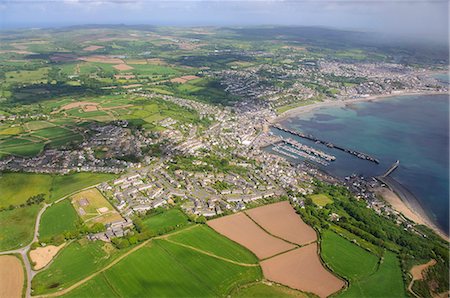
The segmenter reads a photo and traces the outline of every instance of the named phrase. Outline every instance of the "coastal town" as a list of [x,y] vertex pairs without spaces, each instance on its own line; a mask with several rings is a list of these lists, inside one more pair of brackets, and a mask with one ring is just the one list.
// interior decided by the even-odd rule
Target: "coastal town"
[[[5,284],[15,283],[15,294],[5,297],[101,296],[116,297],[250,297],[268,293],[275,297],[316,294],[322,297],[345,295],[359,297],[402,297],[407,293],[415,297],[443,297],[448,290],[448,236],[443,229],[445,210],[424,200],[440,200],[442,168],[442,125],[448,104],[448,58],[439,46],[375,43],[370,33],[335,31],[323,28],[277,27],[251,28],[111,26],[94,25],[56,29],[39,28],[0,32],[0,203],[0,268],[12,268],[7,262],[16,261],[15,274],[0,272],[0,297]],[[9,277],[18,275],[23,280],[10,281]]]

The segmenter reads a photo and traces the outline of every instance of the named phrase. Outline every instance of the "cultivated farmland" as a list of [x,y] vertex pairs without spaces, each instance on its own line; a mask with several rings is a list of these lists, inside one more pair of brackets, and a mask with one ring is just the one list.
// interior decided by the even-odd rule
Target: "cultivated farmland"
[[54,292],[59,289],[63,289],[91,274],[97,270],[102,268],[112,261],[123,252],[115,249],[111,244],[98,241],[94,242],[89,242],[86,240],[82,240],[74,242],[63,248],[59,255],[47,269],[38,273],[32,280],[32,287],[35,295],[45,293]]
[[345,286],[345,282],[332,274],[323,266],[319,257],[316,240],[317,236],[314,230],[303,222],[288,202],[279,202],[236,214],[209,221],[208,223],[213,229],[246,247],[256,254],[261,261],[261,266],[266,279],[279,283],[304,292],[310,292],[321,297],[326,297],[338,291]]
[[283,284],[295,289],[313,293],[321,297],[326,297],[340,290],[345,284],[344,282],[325,269],[321,263],[317,251],[317,244],[314,243],[283,254],[282,254],[261,262],[264,275],[267,279]]
[[[69,297],[84,297],[101,295],[102,292],[109,296],[117,295],[123,297],[187,297],[226,296],[236,286],[254,281],[261,278],[261,272],[259,266],[243,266],[224,261],[191,249],[162,240],[153,240],[148,244],[125,258],[111,268],[68,294]],[[127,272],[126,276],[122,272]]]
[[17,257],[9,255],[0,256],[0,297],[11,298],[18,298],[22,297],[22,291],[24,283],[24,272],[21,261]]
[[270,235],[263,230],[248,217],[242,213],[236,214],[208,221],[208,225],[221,234],[242,245],[252,251],[260,259],[264,259],[288,250],[295,248],[295,246],[291,244]]
[[213,254],[222,257],[238,262],[253,264],[258,264],[258,259],[252,253],[238,244],[219,234],[207,226],[200,225],[168,237],[168,240],[194,247]]
[[287,201],[276,203],[253,209],[246,211],[247,214],[260,226],[274,236],[279,237],[287,241],[300,245],[304,245],[317,240],[317,236],[315,231],[311,227],[304,223]]

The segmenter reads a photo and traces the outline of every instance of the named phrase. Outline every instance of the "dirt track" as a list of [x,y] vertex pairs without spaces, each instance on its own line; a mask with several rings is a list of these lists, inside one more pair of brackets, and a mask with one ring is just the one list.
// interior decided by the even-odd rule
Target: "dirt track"
[[21,262],[17,257],[9,255],[0,256],[0,298],[11,298],[22,297],[22,291],[24,284],[24,273]]
[[291,205],[286,201],[281,202],[252,209],[245,212],[247,214],[260,226],[271,234],[290,242],[300,245],[305,245],[317,240],[316,232],[309,226],[303,222],[301,218],[295,212]]
[[269,280],[306,292],[310,292],[322,297],[326,297],[340,290],[345,284],[344,282],[325,269],[320,261],[317,250],[317,243],[313,243],[286,253],[282,254],[261,262],[261,266],[265,277]]

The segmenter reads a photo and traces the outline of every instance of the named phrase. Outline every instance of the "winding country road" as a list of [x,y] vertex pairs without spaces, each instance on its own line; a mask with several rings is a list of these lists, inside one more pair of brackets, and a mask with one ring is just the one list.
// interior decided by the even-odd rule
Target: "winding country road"
[[78,190],[66,195],[50,204],[45,203],[44,205],[38,213],[35,221],[33,238],[29,244],[21,248],[15,249],[16,250],[1,251],[0,255],[17,254],[21,254],[25,268],[26,274],[26,283],[27,283],[26,287],[25,298],[31,298],[31,281],[36,274],[41,270],[47,267],[45,267],[37,271],[32,269],[31,263],[28,256],[28,252],[30,248],[33,243],[38,241],[39,233],[39,228],[40,222],[42,215],[48,207],[54,204],[58,203],[76,193],[82,191],[98,186],[101,183],[97,183],[97,184]]

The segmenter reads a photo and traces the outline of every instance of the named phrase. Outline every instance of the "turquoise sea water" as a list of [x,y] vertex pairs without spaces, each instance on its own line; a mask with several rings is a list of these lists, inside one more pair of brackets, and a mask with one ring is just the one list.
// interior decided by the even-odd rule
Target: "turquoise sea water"
[[[449,225],[449,97],[445,95],[425,95],[421,96],[401,96],[373,102],[362,102],[342,107],[328,107],[322,108],[284,120],[282,125],[291,129],[311,134],[321,139],[329,141],[337,145],[367,153],[379,159],[380,165],[359,159],[346,153],[302,139],[296,138],[300,142],[323,150],[336,156],[337,160],[323,168],[328,172],[334,175],[342,177],[355,173],[370,176],[381,175],[395,160],[400,160],[400,167],[391,175],[412,192],[430,217],[438,226],[448,232]],[[278,131],[274,133],[284,134]]]

